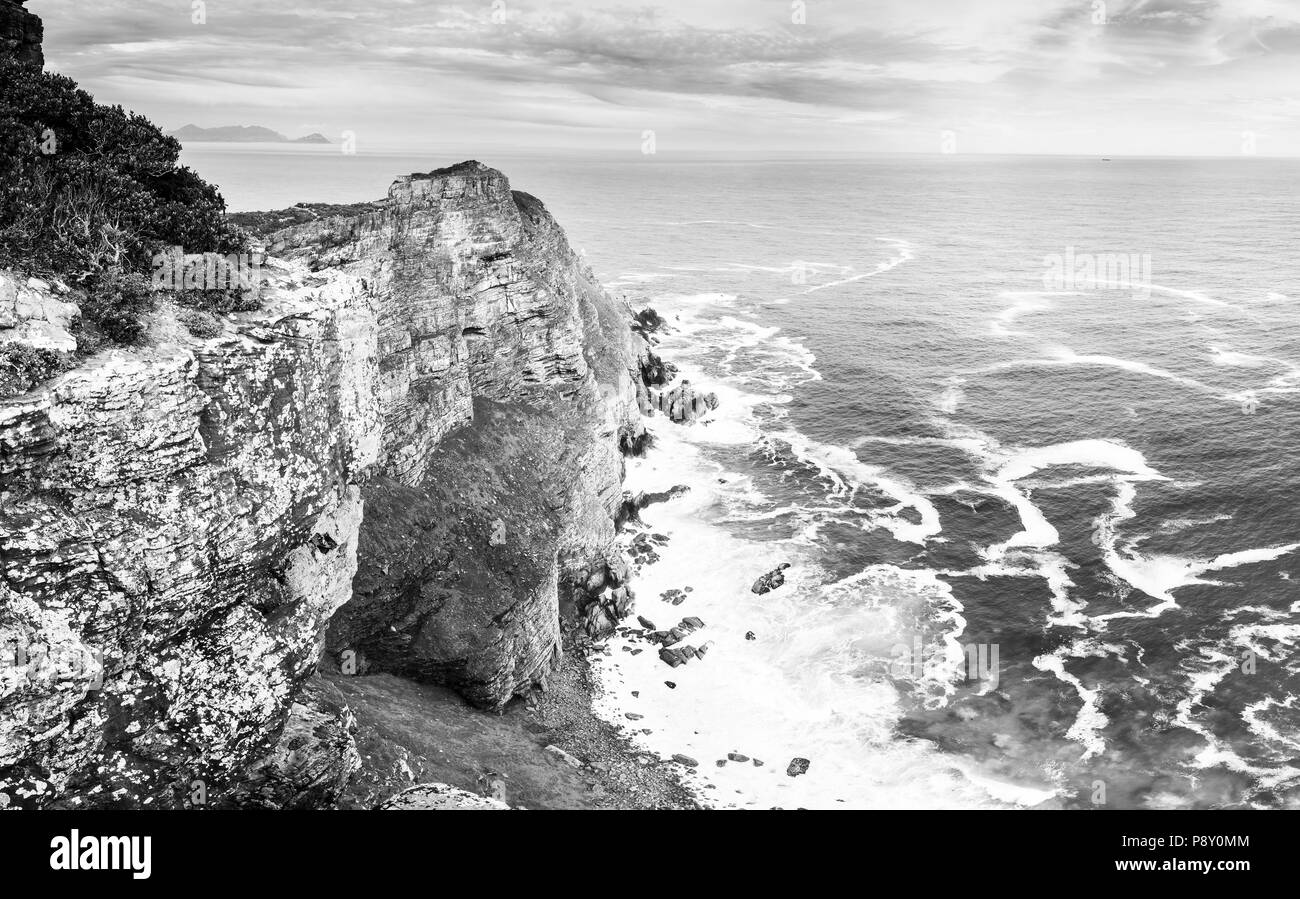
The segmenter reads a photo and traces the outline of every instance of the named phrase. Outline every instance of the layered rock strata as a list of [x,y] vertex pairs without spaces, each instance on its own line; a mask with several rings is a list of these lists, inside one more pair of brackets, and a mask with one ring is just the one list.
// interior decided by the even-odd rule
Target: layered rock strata
[[[396,181],[387,200],[361,215],[322,218],[270,238],[261,311],[232,315],[215,338],[192,337],[167,307],[154,314],[146,347],[107,351],[32,392],[0,403],[0,739],[0,792],[21,806],[180,806],[195,803],[284,807],[325,804],[352,766],[347,712],[311,678],[322,653],[343,671],[388,670],[454,686],[479,706],[494,707],[547,676],[560,652],[561,607],[590,634],[607,630],[631,605],[612,538],[622,498],[620,448],[642,441],[644,343],[628,329],[629,310],[603,293],[538,200],[512,191],[503,175],[476,162]],[[9,275],[26,293],[2,339],[47,337],[69,314],[54,288]]]

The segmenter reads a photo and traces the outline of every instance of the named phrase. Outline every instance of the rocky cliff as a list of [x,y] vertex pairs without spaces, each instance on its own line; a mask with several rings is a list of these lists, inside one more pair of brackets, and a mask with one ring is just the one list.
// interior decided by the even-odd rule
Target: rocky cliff
[[44,60],[42,46],[43,26],[40,18],[26,11],[23,7],[25,0],[0,0],[0,53],[14,56],[21,60],[43,66]]
[[[346,673],[385,670],[452,686],[478,705],[493,708],[546,677],[559,656],[562,623],[598,635],[627,612],[631,601],[612,543],[621,500],[621,450],[645,445],[638,414],[653,407],[641,374],[649,350],[628,327],[630,312],[603,292],[539,201],[512,190],[502,173],[471,162],[397,180],[386,199],[359,215],[324,217],[270,237],[261,310],[228,317],[216,337],[195,338],[167,307],[153,314],[146,347],[105,352],[32,392],[0,404],[0,793],[21,806],[319,805],[327,802],[357,763],[346,705],[314,673],[321,663]],[[2,340],[57,342],[75,313],[75,293],[10,274],[0,277]]]

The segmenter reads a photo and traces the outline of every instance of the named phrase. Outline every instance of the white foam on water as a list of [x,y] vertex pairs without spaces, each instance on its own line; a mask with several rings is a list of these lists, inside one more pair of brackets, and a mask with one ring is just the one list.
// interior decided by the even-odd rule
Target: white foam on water
[[1230,350],[1216,345],[1212,345],[1208,347],[1210,354],[1210,361],[1217,366],[1257,368],[1273,364],[1279,364],[1280,360],[1273,359],[1269,357]]
[[1160,524],[1158,532],[1164,534],[1177,533],[1194,528],[1216,523],[1222,521],[1231,521],[1234,517],[1226,513],[1222,513],[1199,518],[1179,519],[1168,519]]
[[1209,573],[1276,559],[1300,549],[1300,543],[1260,547],[1221,554],[1208,559],[1164,554],[1141,555],[1136,550],[1137,541],[1131,539],[1121,551],[1116,526],[1133,517],[1132,503],[1136,492],[1130,483],[1121,488],[1114,501],[1113,514],[1098,522],[1098,531],[1102,538],[1103,558],[1109,569],[1118,577],[1160,602],[1148,609],[1119,611],[1095,617],[1095,622],[1124,618],[1146,617],[1154,618],[1178,605],[1173,592],[1179,588],[1199,584],[1205,585],[1220,583],[1203,577]]
[[[702,763],[690,780],[708,804],[720,807],[978,807],[997,803],[982,789],[971,783],[928,743],[897,740],[893,729],[903,709],[898,688],[884,667],[898,644],[909,642],[918,621],[927,623],[941,646],[940,658],[951,661],[951,637],[964,623],[948,589],[931,574],[879,566],[836,584],[822,585],[823,576],[797,543],[748,542],[714,523],[717,511],[745,501],[732,490],[744,481],[726,472],[685,432],[659,423],[657,449],[629,466],[628,490],[659,490],[682,482],[692,488],[686,495],[642,512],[651,530],[669,536],[659,561],[636,574],[637,612],[665,629],[689,614],[702,618],[706,627],[686,640],[694,646],[710,641],[708,656],[674,669],[663,663],[649,644],[616,636],[596,668],[607,693],[597,710],[612,722],[635,729],[634,740],[665,757],[681,752]],[[780,561],[791,562],[785,585],[761,597],[750,592],[750,582]],[[690,585],[694,588],[680,606],[660,601],[658,594]],[[795,756],[812,760],[807,775],[788,778],[785,768]],[[748,762],[714,766],[731,751],[765,761],[761,769]],[[629,724],[626,711],[645,716]],[[941,664],[933,677],[950,676]],[[645,649],[634,657],[622,647]]]
[[[791,401],[789,390],[822,378],[815,366],[815,356],[798,341],[781,333],[779,328],[761,326],[732,314],[717,316],[717,307],[732,308],[735,298],[730,295],[699,294],[677,298],[687,306],[671,313],[668,319],[671,330],[661,336],[660,350],[679,370],[678,380],[687,380],[699,389],[718,394],[719,407],[685,427],[694,439],[716,444],[742,445],[756,443],[761,437],[760,410],[770,417],[780,415],[780,408]],[[750,376],[740,361],[745,355],[761,355],[766,361],[763,379]],[[716,370],[737,372],[719,377]]]
[[[928,540],[940,534],[942,529],[938,512],[933,503],[912,484],[900,477],[889,474],[882,468],[862,462],[852,448],[822,443],[795,431],[785,431],[772,435],[775,439],[786,442],[798,459],[815,466],[828,478],[840,484],[844,493],[862,486],[872,486],[896,501],[896,505],[871,514],[868,519],[870,527],[881,527],[890,531],[897,540],[925,545]],[[901,517],[901,513],[910,508],[921,517],[918,524]]]
[[[1207,696],[1213,693],[1222,681],[1237,671],[1243,663],[1243,650],[1252,653],[1256,658],[1275,663],[1292,658],[1296,641],[1300,636],[1300,624],[1271,623],[1266,621],[1233,625],[1226,639],[1214,645],[1197,647],[1196,655],[1202,667],[1189,673],[1188,694],[1178,705],[1175,713],[1177,723],[1199,734],[1208,744],[1194,758],[1192,764],[1203,769],[1221,766],[1250,776],[1260,788],[1268,789],[1291,781],[1300,774],[1300,770],[1287,761],[1269,765],[1243,759],[1224,741],[1198,719],[1197,714]],[[1243,710],[1242,721],[1259,737],[1269,740],[1275,739],[1268,731],[1260,727],[1260,714],[1279,702],[1267,698]],[[1294,739],[1283,738],[1276,743],[1277,753],[1288,760],[1293,758]],[[1252,612],[1262,615],[1265,619],[1283,617],[1284,613],[1272,609],[1249,608],[1236,610],[1236,614]],[[1279,704],[1289,707],[1292,697],[1288,697]]]
[[1103,752],[1106,746],[1101,732],[1110,720],[1098,708],[1100,691],[1086,687],[1080,679],[1066,670],[1065,663],[1068,658],[1075,658],[1085,655],[1103,654],[1091,641],[1081,640],[1059,649],[1054,653],[1037,656],[1033,661],[1034,667],[1053,674],[1057,679],[1070,685],[1075,689],[1083,704],[1065,737],[1083,744],[1084,750],[1080,760],[1086,760]]
[[605,282],[605,286],[610,289],[615,289],[625,286],[635,286],[672,277],[670,273],[660,272],[626,272],[613,279]]
[[737,220],[700,219],[696,220],[673,222],[665,222],[664,225],[675,227],[709,225],[718,226],[743,227],[757,229],[775,229],[780,226],[767,223]]
[[[1105,522],[1111,531],[1098,530],[1105,533],[1113,550],[1115,521],[1132,516],[1131,503],[1135,494],[1135,482],[1165,479],[1140,452],[1117,441],[1094,439],[1070,441],[1038,447],[1005,448],[992,438],[975,432],[954,438],[970,449],[985,468],[984,484],[967,488],[1001,498],[1017,510],[1022,529],[1002,543],[990,545],[979,552],[985,563],[964,573],[983,578],[991,576],[1038,577],[1046,581],[1052,600],[1045,626],[1104,631],[1103,616],[1089,618],[1085,613],[1087,602],[1072,598],[1069,559],[1053,549],[1059,542],[1059,533],[1032,500],[1029,486],[1022,483],[1046,470],[1061,467],[1103,468],[1108,474],[1072,478],[1053,487],[1072,482],[1099,482],[1113,484],[1116,491],[1112,514]],[[1103,732],[1108,720],[1098,706],[1099,692],[1086,686],[1066,668],[1068,660],[1115,650],[1096,643],[1092,637],[1082,637],[1034,660],[1034,665],[1072,687],[1083,702],[1066,736],[1084,745],[1083,761],[1105,751]]]
[[944,380],[944,390],[935,400],[936,407],[943,413],[947,415],[954,414],[966,397],[962,386],[966,383],[966,379],[958,376],[954,376]]
[[1233,397],[1224,395],[1218,390],[1195,379],[1143,362],[1098,354],[1079,354],[1066,347],[1054,346],[1047,349],[1048,357],[1037,359],[1013,360],[992,365],[981,371],[990,372],[1020,368],[1092,366],[1110,367],[1145,376],[1166,380],[1197,391],[1216,395],[1226,400],[1237,402]]
[[1231,310],[1242,313],[1247,313],[1246,309],[1226,301],[1220,300],[1198,291],[1191,291],[1155,284],[1150,284],[1149,289],[1154,292],[1163,295],[1186,299],[1202,304]]
[[1000,337],[1026,337],[1030,335],[1026,332],[1012,329],[1012,325],[1018,318],[1032,313],[1048,311],[1053,308],[1052,299],[1057,296],[1076,296],[1081,294],[1073,292],[1031,291],[1013,291],[1002,293],[1001,297],[1016,300],[1012,305],[1002,310],[990,324],[990,333]]
[[877,265],[870,270],[847,276],[837,280],[808,288],[803,293],[808,294],[853,283],[885,273],[914,258],[913,247],[908,241],[894,238],[881,237],[875,239],[889,244],[898,251],[897,255]]
[[994,481],[1002,483],[1023,479],[1045,468],[1056,466],[1073,466],[1103,468],[1146,479],[1165,479],[1149,466],[1144,456],[1138,451],[1115,441],[1099,439],[1084,439],[1016,451],[996,473]]
[[1292,751],[1300,750],[1300,739],[1294,731],[1289,729],[1285,734],[1265,719],[1271,709],[1281,709],[1294,710],[1298,708],[1295,694],[1288,694],[1285,698],[1267,697],[1246,707],[1242,713],[1242,718],[1246,723],[1250,731],[1263,740],[1289,747]]
[[[693,614],[706,624],[685,642],[710,646],[706,656],[674,669],[659,659],[656,646],[628,637],[614,637],[595,666],[606,695],[596,704],[598,713],[630,730],[632,739],[666,758],[679,752],[697,759],[702,767],[688,778],[706,803],[719,807],[975,807],[1042,800],[1043,790],[989,778],[983,787],[973,782],[979,766],[943,754],[926,741],[898,740],[895,725],[912,703],[943,704],[966,669],[959,639],[966,623],[952,590],[934,574],[879,565],[830,585],[815,563],[807,536],[817,525],[817,509],[845,511],[842,499],[868,484],[897,499],[896,508],[875,514],[875,521],[901,538],[923,542],[940,530],[937,511],[915,487],[859,460],[851,449],[822,444],[788,428],[772,437],[789,445],[795,458],[823,473],[830,487],[827,503],[780,504],[760,494],[752,478],[724,468],[713,451],[720,432],[741,445],[768,439],[762,431],[779,421],[791,387],[818,377],[811,355],[798,341],[720,310],[702,295],[681,298],[666,317],[674,329],[662,336],[661,352],[699,387],[718,392],[723,403],[708,422],[680,428],[658,416],[647,420],[656,442],[646,458],[629,460],[626,490],[662,490],[681,484],[691,488],[685,496],[647,508],[641,514],[651,532],[669,536],[658,561],[635,574],[636,612],[664,629]],[[726,529],[726,521],[771,519],[791,513],[813,523],[788,540],[748,540]],[[933,646],[922,678],[915,681],[892,676],[886,664],[919,633]],[[776,354],[780,375],[756,380],[743,366],[744,355],[762,350]],[[749,591],[753,580],[782,561],[791,563],[785,585],[761,597]],[[809,773],[791,779],[784,769],[795,756],[811,759]],[[764,760],[765,766],[734,762],[716,766],[731,751]],[[681,606],[661,601],[662,592],[692,586]],[[910,523],[895,513],[915,508],[922,523]],[[729,360],[736,363],[734,374],[717,377]]]
[[791,276],[813,274],[846,273],[852,267],[834,263],[813,262],[804,260],[797,260],[789,264],[778,266],[770,266],[731,262],[717,268],[709,269],[691,269],[698,270],[724,272],[747,273],[778,274]]

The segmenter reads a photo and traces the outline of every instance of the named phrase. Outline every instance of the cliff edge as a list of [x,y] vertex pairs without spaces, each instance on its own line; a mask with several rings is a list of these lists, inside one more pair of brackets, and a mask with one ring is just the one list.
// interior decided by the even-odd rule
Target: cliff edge
[[[477,707],[497,710],[554,673],[565,644],[608,634],[633,604],[614,533],[623,508],[623,459],[649,443],[640,416],[658,409],[678,420],[699,403],[662,390],[669,377],[626,305],[605,293],[539,199],[513,190],[503,173],[470,161],[396,180],[384,200],[344,207],[306,206],[249,218],[265,245],[242,259],[258,299],[198,312],[164,290],[142,307],[138,341],[82,346],[86,293],[55,277],[0,269],[0,346],[8,360],[60,358],[0,398],[0,807],[315,807],[333,804],[361,762],[341,676],[384,672],[451,688]],[[41,64],[41,23],[14,0],[0,0],[0,53]]]
[[[452,686],[478,705],[495,708],[547,675],[559,657],[561,620],[595,635],[609,629],[631,604],[612,542],[622,486],[622,448],[639,443],[644,343],[628,328],[629,311],[602,291],[538,200],[512,191],[502,173],[472,162],[395,182],[386,201],[361,215],[323,219],[273,235],[263,267],[263,308],[223,319],[215,336],[195,337],[177,323],[178,309],[164,306],[150,316],[147,345],[104,352],[35,390],[0,403],[0,642],[11,656],[0,681],[0,790],[23,806],[177,806],[201,789],[208,804],[319,805],[352,771],[346,708],[312,677],[320,662],[348,673],[385,670]],[[60,285],[0,274],[0,340],[49,339],[53,311],[75,316],[75,303]],[[337,762],[305,778],[285,757],[309,757],[317,739]]]

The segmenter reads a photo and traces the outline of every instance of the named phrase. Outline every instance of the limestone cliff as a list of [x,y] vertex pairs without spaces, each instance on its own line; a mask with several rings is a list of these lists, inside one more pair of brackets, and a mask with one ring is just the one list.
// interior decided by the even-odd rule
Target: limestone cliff
[[[396,181],[387,199],[356,215],[325,217],[270,237],[261,310],[229,316],[215,338],[193,337],[166,307],[153,315],[147,347],[108,351],[29,393],[0,403],[0,793],[20,806],[176,806],[184,804],[294,806],[325,804],[357,763],[346,706],[311,677],[320,662],[346,670],[386,670],[452,685],[477,704],[496,707],[545,676],[558,658],[562,618],[592,633],[606,632],[631,604],[613,548],[624,449],[645,443],[637,413],[651,407],[642,377],[646,346],[628,327],[629,311],[602,291],[539,201],[512,190],[502,173],[473,162]],[[59,285],[5,276],[0,294],[14,297],[0,340],[56,340],[76,310]]]

